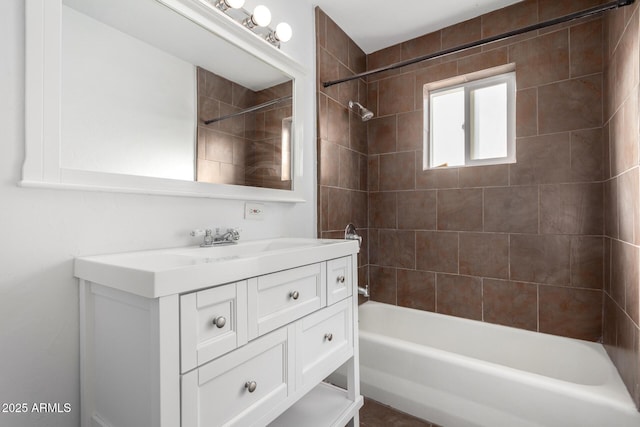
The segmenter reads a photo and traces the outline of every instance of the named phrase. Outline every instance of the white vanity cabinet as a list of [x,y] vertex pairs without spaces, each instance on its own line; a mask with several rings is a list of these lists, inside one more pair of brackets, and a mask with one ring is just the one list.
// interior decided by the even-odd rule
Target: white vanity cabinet
[[326,305],[326,263],[320,263],[274,273],[252,279],[249,285],[249,337],[255,338],[315,311]]
[[182,379],[182,427],[225,425],[249,426],[268,415],[273,407],[286,399],[289,393],[289,381],[296,374],[289,371],[291,365],[289,361],[294,349],[288,338],[288,331],[284,327],[218,360],[202,366],[184,375]]
[[181,372],[185,372],[239,347],[247,343],[247,308],[246,304],[247,292],[247,281],[242,281],[187,294],[180,297],[180,306]]
[[[76,259],[76,276],[80,278],[81,312],[81,389],[82,425],[86,427],[148,427],[275,426],[343,426],[353,419],[357,425],[362,399],[359,392],[357,329],[357,300],[352,289],[357,282],[357,245],[353,242],[309,239],[287,239],[289,244],[271,245],[279,250],[258,250],[247,243],[243,254],[242,244],[229,249],[243,255],[229,258],[223,248],[205,248],[210,250],[169,250],[80,258]],[[350,373],[347,390],[321,382],[345,362]]]

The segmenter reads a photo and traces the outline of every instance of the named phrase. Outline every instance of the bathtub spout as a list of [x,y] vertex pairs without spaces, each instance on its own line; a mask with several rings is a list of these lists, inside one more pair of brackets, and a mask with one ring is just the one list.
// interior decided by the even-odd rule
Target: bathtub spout
[[358,287],[358,293],[359,295],[363,295],[364,297],[369,298],[370,297],[369,290],[369,286],[368,284],[364,287]]

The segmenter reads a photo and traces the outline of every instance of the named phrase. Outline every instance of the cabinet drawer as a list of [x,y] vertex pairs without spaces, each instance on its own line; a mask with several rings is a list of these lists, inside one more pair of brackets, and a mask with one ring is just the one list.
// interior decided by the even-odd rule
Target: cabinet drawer
[[288,378],[292,376],[288,371],[289,348],[287,328],[283,328],[254,341],[238,350],[183,375],[181,384],[182,392],[182,427],[236,426],[245,426],[267,414],[277,404],[288,396]]
[[319,312],[311,315],[296,323],[296,382],[297,388],[316,384],[332,372],[353,355],[352,303],[352,299],[345,299]]
[[242,281],[184,295],[180,297],[181,318],[180,322],[181,336],[181,372],[185,372],[190,370],[243,345],[247,342],[247,314],[246,310],[247,298],[247,281]]
[[352,295],[353,289],[353,280],[351,264],[351,257],[344,257],[336,259],[327,262],[327,304],[330,305],[345,298]]
[[326,305],[325,263],[320,263],[262,276],[248,281],[248,292],[249,340],[262,335],[294,321]]

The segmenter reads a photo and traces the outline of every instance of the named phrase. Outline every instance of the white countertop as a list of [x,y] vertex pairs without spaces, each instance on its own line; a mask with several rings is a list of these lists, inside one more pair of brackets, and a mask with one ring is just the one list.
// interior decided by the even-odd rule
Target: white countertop
[[83,257],[76,258],[74,270],[75,277],[149,298],[154,298],[193,291],[198,289],[215,286],[265,274],[354,254],[359,251],[358,242],[351,240],[317,239],[301,238],[278,238],[243,242],[233,245],[207,247],[203,248],[196,246]]

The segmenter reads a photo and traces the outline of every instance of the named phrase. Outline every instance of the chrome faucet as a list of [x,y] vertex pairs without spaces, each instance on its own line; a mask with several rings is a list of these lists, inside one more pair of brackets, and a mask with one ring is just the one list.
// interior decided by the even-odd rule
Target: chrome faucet
[[220,228],[215,228],[215,236],[211,229],[200,230],[198,229],[191,231],[190,235],[195,237],[196,236],[204,236],[203,243],[199,246],[204,247],[209,247],[214,246],[235,244],[239,241],[240,237],[240,229],[236,228],[231,228],[227,229],[225,233],[220,234]]
[[213,244],[236,244],[240,237],[239,229],[235,228],[230,228],[224,233],[220,235],[219,229],[216,229],[216,234],[213,238]]
[[357,234],[356,226],[352,223],[350,223],[346,226],[345,231],[345,237],[343,237],[347,240],[357,240],[360,248],[361,244],[362,246],[362,237]]
[[[356,227],[353,223],[349,223],[346,227],[344,237],[347,240],[354,240],[358,241],[359,248],[362,244],[362,236],[358,235]],[[357,288],[358,294],[370,299],[369,286],[368,284],[364,287],[358,286]]]
[[358,289],[358,294],[363,296],[366,298],[370,298],[369,287],[368,283],[365,287],[362,287],[358,286],[357,291]]

